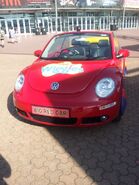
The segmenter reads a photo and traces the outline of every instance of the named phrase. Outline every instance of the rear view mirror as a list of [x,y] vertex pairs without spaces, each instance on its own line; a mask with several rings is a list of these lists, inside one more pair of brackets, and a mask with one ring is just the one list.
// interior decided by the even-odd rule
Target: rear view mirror
[[120,49],[117,56],[116,57],[116,58],[120,58],[124,57],[124,58],[129,56],[129,51],[126,49]]
[[41,56],[42,52],[41,50],[37,50],[34,52],[34,56],[39,57]]

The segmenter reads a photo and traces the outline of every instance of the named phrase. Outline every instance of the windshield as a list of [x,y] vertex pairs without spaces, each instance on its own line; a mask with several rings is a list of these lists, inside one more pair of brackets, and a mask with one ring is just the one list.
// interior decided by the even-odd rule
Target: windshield
[[50,42],[43,52],[41,58],[45,59],[60,60],[103,60],[112,58],[112,54],[111,49],[110,39],[108,34],[96,33],[83,33],[79,32],[81,33],[66,34],[54,37]]

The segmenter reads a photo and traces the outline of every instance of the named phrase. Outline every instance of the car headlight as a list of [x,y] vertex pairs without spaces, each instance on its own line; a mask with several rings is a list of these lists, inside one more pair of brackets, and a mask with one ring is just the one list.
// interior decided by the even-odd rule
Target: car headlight
[[15,90],[18,92],[21,90],[24,84],[24,82],[25,78],[23,74],[20,74],[17,78],[15,84]]
[[101,79],[97,84],[96,87],[95,91],[96,90],[97,97],[98,96],[102,98],[105,98],[109,96],[114,91],[115,87],[115,83],[113,79],[111,78],[105,78]]

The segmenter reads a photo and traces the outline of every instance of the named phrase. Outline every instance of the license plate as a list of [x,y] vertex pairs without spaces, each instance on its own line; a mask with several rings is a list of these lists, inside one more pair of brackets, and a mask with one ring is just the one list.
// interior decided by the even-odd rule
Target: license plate
[[69,118],[69,110],[68,109],[64,109],[52,108],[46,107],[32,106],[32,113],[34,114],[46,116],[55,117],[65,118]]

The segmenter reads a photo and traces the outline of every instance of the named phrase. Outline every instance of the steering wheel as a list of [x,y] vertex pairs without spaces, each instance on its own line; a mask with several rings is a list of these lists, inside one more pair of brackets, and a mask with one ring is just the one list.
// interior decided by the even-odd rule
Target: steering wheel
[[79,55],[79,51],[74,47],[69,47],[71,48],[68,48],[61,50],[59,57],[65,58],[72,57],[78,55]]

